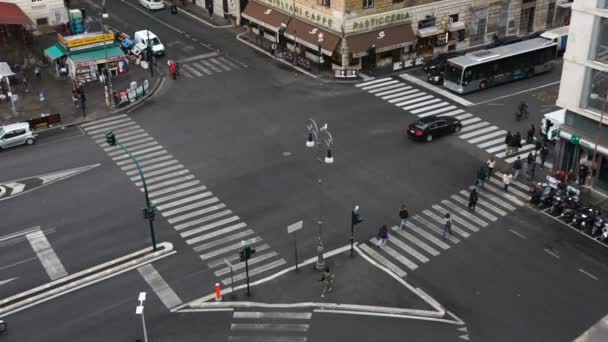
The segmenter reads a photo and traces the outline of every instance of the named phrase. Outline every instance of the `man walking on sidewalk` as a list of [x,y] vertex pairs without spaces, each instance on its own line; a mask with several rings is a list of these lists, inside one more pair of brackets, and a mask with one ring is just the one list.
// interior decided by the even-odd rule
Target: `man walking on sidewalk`
[[450,213],[446,213],[444,216],[444,225],[443,236],[442,236],[444,241],[445,239],[446,233],[448,233],[450,235],[452,235],[451,228],[452,223],[451,221],[451,217]]
[[400,223],[400,227],[401,229],[405,229],[407,222],[408,216],[409,218],[409,213],[404,203],[402,205],[399,211]]
[[472,210],[475,210],[476,204],[478,200],[478,194],[476,189],[472,189],[472,191],[470,192],[468,208]]
[[544,144],[540,151],[541,163],[541,169],[544,169],[544,166],[546,158],[547,157],[549,152],[547,146],[545,145]]
[[322,292],[321,297],[325,297],[325,293],[330,292],[332,291],[334,282],[334,274],[330,272],[330,268],[326,267],[324,271],[321,275],[321,279],[320,281],[324,283],[324,287]]
[[517,159],[514,161],[513,166],[514,174],[513,178],[516,180],[520,172],[523,167],[520,157],[521,156],[517,156]]

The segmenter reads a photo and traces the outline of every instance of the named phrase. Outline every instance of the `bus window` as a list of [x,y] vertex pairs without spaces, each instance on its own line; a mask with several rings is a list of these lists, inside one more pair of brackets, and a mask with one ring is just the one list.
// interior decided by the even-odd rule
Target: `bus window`
[[449,62],[446,68],[444,76],[446,80],[453,82],[457,84],[461,84],[462,71],[462,67],[458,65]]
[[464,71],[463,84],[465,84],[465,85],[472,81],[472,72],[471,68],[468,68]]

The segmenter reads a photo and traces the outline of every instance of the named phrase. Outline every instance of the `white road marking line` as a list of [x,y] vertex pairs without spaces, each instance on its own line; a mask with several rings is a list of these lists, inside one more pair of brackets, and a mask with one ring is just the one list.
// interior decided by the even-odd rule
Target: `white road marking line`
[[[145,148],[158,145],[159,144],[155,141],[153,140],[151,141],[135,145],[130,147],[129,151],[135,151],[142,148]],[[111,157],[118,155],[124,154],[125,153],[121,148],[120,150],[116,150],[111,152],[107,152],[107,155]]]
[[[420,117],[425,117],[435,115],[439,113],[444,112],[450,110],[456,109],[458,107],[451,105],[450,106],[441,108],[422,114],[418,115]],[[464,112],[463,110],[462,112]]]
[[[144,156],[140,156],[138,159],[139,163],[142,168],[147,165],[150,164],[160,161],[173,158],[173,156],[169,154],[164,155],[164,156],[152,159],[147,159],[152,157],[155,156],[164,154],[160,152],[156,152],[149,155]],[[130,159],[119,162],[115,164],[119,165],[123,171],[131,169],[136,168],[136,167]],[[129,165],[123,167],[122,165],[124,165],[127,164]],[[146,159],[145,162],[141,160]]]
[[[150,152],[159,151],[157,150],[161,150],[164,148],[160,145],[156,145],[156,146],[141,150],[131,152],[131,156],[136,156]],[[125,153],[119,156],[111,158],[113,159],[111,160],[117,161],[123,159],[129,158],[129,155]],[[165,153],[167,153],[166,150]]]
[[403,110],[411,111],[411,110],[419,107],[423,107],[429,104],[435,103],[441,101],[441,99],[437,98],[435,98],[424,102],[422,102],[407,106],[408,107],[402,107]]
[[354,86],[357,87],[364,87],[370,85],[379,83],[391,80],[393,79],[390,77],[386,77],[384,78],[378,79],[366,82],[359,83]]
[[[157,209],[162,211],[163,210],[177,206],[187,203],[195,201],[203,198],[208,197],[213,195],[213,193],[209,191],[205,192],[199,193],[198,194],[182,198],[182,199],[175,201],[162,205],[157,206]],[[157,203],[160,202],[157,200],[152,202]]]
[[[231,222],[238,221],[240,218],[237,216],[232,216],[227,218],[226,218],[203,226],[180,233],[180,237],[184,238],[215,228]],[[201,239],[196,238],[186,241],[190,244],[195,243]]]
[[450,248],[450,246],[444,242],[438,239],[421,228],[415,225],[409,220],[408,220],[406,224],[406,226],[410,228],[412,230],[436,245],[445,250],[446,250]]
[[412,110],[411,113],[414,114],[423,113],[427,111],[441,107],[444,107],[449,105],[449,103],[445,102],[439,102],[441,103],[437,103],[430,106],[427,106],[423,108]]
[[[185,169],[181,170],[165,174],[162,175],[154,178],[150,178],[146,180],[146,184],[148,185],[164,180],[169,179],[180,176],[190,173],[188,169]],[[143,182],[135,182],[136,186],[140,187],[143,186]]]
[[195,180],[190,182],[180,184],[175,186],[149,193],[150,198],[160,195],[164,194],[178,190],[199,184],[200,182],[199,180]]
[[[444,218],[427,209],[423,211],[423,215],[424,214],[435,221],[436,223],[440,225],[444,223]],[[470,237],[470,234],[462,229],[460,229],[457,225],[453,224],[452,225],[451,229],[458,234],[463,237],[466,238]]]
[[388,243],[396,245],[399,248],[415,258],[419,261],[423,263],[429,262],[428,258],[397,238],[397,237],[393,235],[390,239]]
[[[519,151],[515,153],[521,155],[521,152],[533,149],[535,148],[535,145],[533,144],[528,144],[530,145],[525,145],[520,148],[519,147]],[[496,154],[496,155],[498,158],[502,158],[506,157],[506,152],[507,151]],[[508,158],[511,159],[513,162],[517,157],[517,155],[513,155],[515,156]]]
[[[218,218],[232,214],[231,210],[227,209],[210,215],[205,216],[196,220],[191,221],[175,226],[175,230],[181,230],[213,220],[218,219]],[[212,208],[209,207],[204,209],[208,212],[213,211],[218,209],[214,208],[218,206],[215,206]]]
[[[488,199],[496,203],[502,207],[508,209],[506,210],[512,211],[516,209],[517,208],[504,201],[482,190],[484,189],[482,187],[478,193],[481,198]],[[469,189],[471,190],[476,187],[474,186],[470,186]]]
[[228,342],[307,342],[307,337],[297,336],[228,336]]
[[238,69],[239,67],[234,63],[226,58],[222,57],[220,57],[217,59],[226,64],[234,69]]
[[96,120],[94,121],[81,124],[80,126],[84,128],[86,127],[90,127],[100,125],[98,124],[110,121],[119,120],[127,116],[126,114],[119,114],[121,115],[117,115],[102,119]]
[[550,250],[545,248],[544,251],[556,258],[559,259],[561,258],[555,253]]
[[[480,230],[475,225],[461,218],[456,214],[452,212],[450,212],[450,213],[452,220],[456,222],[473,232],[477,232]],[[449,211],[442,207],[438,205],[432,205],[432,208],[441,214],[444,215],[449,212]]]
[[461,109],[457,109],[457,110],[450,111],[446,113],[443,113],[438,115],[439,117],[446,116],[454,116],[458,114],[464,113],[465,111]]
[[26,234],[26,237],[51,280],[55,280],[68,275],[68,274],[43,232],[39,230],[38,231]]
[[[429,99],[433,98],[433,96],[431,95],[426,95],[424,96],[423,96],[412,99],[397,103],[395,105],[400,107],[419,102]],[[420,93],[423,95],[426,93]]]
[[[241,264],[240,261],[240,256],[237,254],[234,255],[225,257],[226,258],[220,258],[208,263],[207,266],[210,268],[215,268],[221,266],[225,266],[225,259],[232,263]],[[270,249],[270,246],[266,244],[261,244],[263,245],[255,246],[256,250],[256,253]],[[244,263],[243,266],[244,268]]]
[[[117,138],[121,138],[129,136],[136,134],[144,133],[145,132],[140,126],[136,125],[134,126],[129,127],[113,130],[113,131]],[[101,142],[106,141],[106,140],[105,136],[106,132],[98,134],[92,135],[91,138],[95,140],[95,142],[99,144]]]
[[130,119],[126,119],[128,120],[122,120],[122,122],[113,123],[104,128],[101,128],[87,131],[87,134],[92,135],[103,133],[105,135],[109,131],[113,131],[121,128],[130,127],[136,127],[138,123],[136,123]]
[[455,117],[456,119],[461,120],[468,118],[473,116],[473,115],[469,113],[466,113]]
[[[418,265],[413,262],[392,248],[388,244],[384,246],[381,249],[392,257],[411,270],[414,270],[418,268]],[[376,238],[372,238],[370,241],[373,245],[377,245],[378,244],[378,240]]]
[[[416,215],[412,218],[417,221],[424,227],[434,232],[440,236],[444,235],[443,234],[443,227],[441,228],[432,223],[421,216],[420,215]],[[446,234],[447,239],[453,243],[456,244],[460,242],[460,239],[459,239],[452,235],[448,234]]]
[[400,90],[400,92],[395,92],[389,95],[384,96],[380,97],[384,100],[388,100],[386,101],[390,103],[392,103],[389,101],[387,101],[398,97],[402,97],[406,95],[412,94],[419,93],[419,90],[415,89],[411,89],[411,87],[408,87],[407,90]]
[[414,98],[425,94],[425,93],[418,91],[420,90],[415,89],[412,91],[407,91],[408,95],[399,97],[396,97],[389,100],[387,100],[387,102],[392,103],[394,103],[408,99]]
[[502,144],[495,146],[491,148],[486,149],[486,152],[490,153],[494,153],[498,151],[505,150],[506,150],[506,144],[504,144],[504,139],[505,138],[501,138],[501,139],[503,142]]
[[212,75],[210,74],[214,73],[205,67],[200,63],[193,63],[192,66],[193,67],[202,71],[206,74],[208,75]]
[[[496,130],[499,127],[495,126],[489,126],[476,131],[471,132],[466,134],[459,135],[460,138],[464,139],[468,139],[473,137],[479,135]],[[479,139],[479,136],[478,138],[467,140],[469,143],[473,144],[478,141],[474,139]],[[485,136],[480,138],[485,139]]]
[[231,69],[227,66],[223,65],[219,60],[215,59],[209,59],[208,61],[217,65],[221,68],[225,70],[226,71],[230,71]]
[[473,117],[473,118],[466,120],[465,120],[461,122],[463,125],[467,125],[475,122],[481,121],[481,119],[477,117]]
[[[211,212],[217,210],[225,208],[225,204],[221,203],[216,205],[207,207],[203,209],[172,218],[167,221],[172,224],[178,222],[179,222]],[[179,230],[183,229],[207,220],[205,216],[203,218],[181,224],[174,227],[174,229]]]
[[384,82],[366,86],[364,87],[362,87],[362,89],[368,91],[371,89],[379,88],[384,86],[392,84],[399,83],[399,81],[391,79],[391,80]]
[[405,80],[432,91],[452,100],[453,101],[465,106],[469,107],[475,105],[475,104],[464,99],[448,91],[432,85],[424,81],[417,79],[417,78],[406,73],[403,73],[398,76]]
[[[140,163],[141,168],[145,175],[149,175],[153,169],[158,171],[153,171],[154,172],[162,171],[161,173],[165,172],[168,168],[167,166],[172,167],[170,166],[178,163],[178,161],[174,159],[158,163],[162,158],[157,158],[145,163],[146,164]],[[138,166],[133,163],[129,165],[121,168],[128,176],[132,176],[137,175],[139,179],[139,170],[135,169]],[[147,165],[151,163],[153,165]],[[167,157],[163,159],[168,159]],[[180,164],[182,167],[184,166]],[[158,170],[157,169],[162,169]]]
[[198,55],[180,59],[179,59],[175,61],[181,64],[190,62],[211,57],[217,56],[219,54],[216,52],[209,52],[211,53],[206,53]]
[[397,88],[401,88],[400,89],[405,85],[401,83],[395,83],[397,84],[393,84],[382,87],[369,90],[368,92],[374,94]]
[[[249,276],[251,277],[264,272],[268,271],[272,269],[286,264],[286,260],[280,259],[267,264],[258,267],[250,268],[249,272]],[[235,283],[236,282],[242,280],[246,278],[246,274],[247,273],[244,272],[234,275],[234,279],[229,278],[221,280],[224,285],[230,285],[233,279]]]
[[598,278],[592,274],[580,268],[578,270],[584,274],[597,281],[598,280],[600,279]]
[[263,312],[241,311],[235,311],[233,315],[233,319],[285,319],[306,320],[310,320],[313,313],[305,312]]
[[485,142],[481,144],[477,145],[477,147],[482,148],[484,148],[498,144],[504,144],[505,138],[504,140],[503,134],[506,134],[506,131],[502,130],[494,133],[498,133],[500,132],[502,134],[497,134],[497,136],[501,136],[502,137],[498,138]]
[[512,229],[509,229],[509,231],[513,233],[515,235],[523,239],[528,239],[525,236]]
[[[468,140],[469,143],[473,144],[496,137],[497,136],[501,136],[507,132],[503,130],[499,130],[473,139]],[[491,128],[495,128],[498,129],[498,127],[496,126],[491,126]],[[501,138],[497,140],[503,140],[505,139]]]
[[81,126],[87,133],[90,132],[98,131],[102,129],[107,129],[107,127],[111,127],[114,125],[123,123],[128,122],[133,122],[130,118],[126,117],[124,117],[117,120],[110,122],[101,123],[96,125],[88,126]]
[[[138,145],[147,142],[154,141],[154,139],[146,134],[140,134],[137,136],[143,136],[143,138],[139,139],[133,139],[133,137],[128,138],[123,140],[124,139],[121,139],[121,143],[124,147],[128,147]],[[114,147],[109,147],[104,148],[102,149],[106,152],[110,152],[118,150],[122,148],[118,146],[112,146]]]
[[[185,168],[182,164],[177,164],[179,165],[174,165],[158,170],[150,172],[145,172],[145,177],[151,177],[165,173]],[[137,181],[141,179],[138,173],[133,173],[131,174],[136,174],[136,176],[130,177],[131,181]],[[178,161],[174,160],[171,162],[178,163],[176,162]],[[187,170],[183,170],[187,172],[189,171]]]
[[153,203],[158,204],[173,199],[178,198],[195,193],[206,190],[206,186],[199,186],[201,187],[194,188],[181,192],[167,196],[155,199],[152,200]]
[[473,104],[474,105],[479,105],[491,102],[513,96],[529,92],[546,87],[561,83],[559,82],[561,81],[558,81],[532,88],[524,90],[514,93],[497,97],[492,99]]
[[183,69],[189,73],[195,75],[193,76],[199,77],[203,76],[203,74],[189,65],[187,64],[182,64],[181,67]]
[[163,212],[163,216],[167,217],[180,213],[194,209],[202,207],[205,207],[211,204],[219,202],[219,200],[217,197],[213,197],[208,199],[184,206],[171,210]]
[[[498,214],[502,216],[506,216],[507,212],[502,210],[491,204],[486,201],[479,201],[478,200],[477,205],[481,205],[486,207]],[[467,198],[470,196],[470,192],[465,190],[461,190],[460,193]]]
[[433,256],[436,256],[440,254],[440,252],[436,250],[427,244],[411,234],[403,229],[400,228],[396,226],[392,228],[393,232],[397,234],[410,241],[428,253]]
[[[510,186],[509,189],[508,193],[510,194],[514,194],[527,201],[529,199],[529,195],[518,190],[517,190],[512,186]],[[491,176],[490,181],[498,186],[503,186],[502,181],[500,181],[497,179]]]
[[[211,239],[215,237],[223,235],[230,232],[244,228],[248,225],[243,222],[237,224],[229,226],[225,228],[208,233],[197,237],[199,242],[200,242]],[[226,210],[230,212],[232,211],[228,210]]]
[[170,309],[177,306],[182,304],[182,301],[168,284],[157,271],[152,264],[146,264],[136,269],[156,294],[167,309]]
[[522,207],[525,203],[519,200],[519,199],[512,195],[504,192],[505,191],[501,188],[497,188],[493,186],[486,181],[486,183],[484,187],[484,189],[489,190],[503,198],[507,199],[512,202]]
[[[257,264],[261,262],[275,257],[279,254],[273,251],[261,255],[257,255],[258,250],[256,247],[256,255],[258,256],[253,257],[248,260],[248,264],[251,265]],[[214,272],[214,276],[219,277],[230,273],[230,267],[225,267]],[[245,268],[245,262],[240,262],[233,265],[232,270],[233,272]]]
[[398,88],[393,89],[385,91],[380,93],[376,93],[375,95],[382,98],[383,99],[385,99],[385,97],[383,96],[398,93],[407,90],[412,89],[412,87],[401,84],[399,84]]
[[[212,241],[199,245],[198,245],[192,249],[196,252],[201,252],[235,240],[241,240],[245,237],[255,234],[254,230],[248,229],[243,231]],[[186,240],[186,243],[190,245],[197,243],[201,241],[201,239],[197,237],[197,238]]]
[[213,69],[212,70],[217,73],[223,72],[222,71],[222,70],[213,64],[206,61],[202,61],[198,63],[204,64],[207,68]]
[[[482,209],[477,207],[475,210],[470,213],[472,214],[474,213],[480,215],[489,220],[495,222],[498,218],[490,213]],[[457,195],[451,195],[450,198],[459,203],[464,207],[463,210],[468,207],[468,199],[469,198],[465,199]]]
[[470,131],[486,126],[490,125],[490,123],[486,121],[483,121],[483,122],[475,124],[468,126],[463,127],[461,131],[463,133]]
[[403,277],[407,275],[407,273],[380,254],[366,244],[360,244],[358,247],[363,251],[368,254],[379,263],[386,267],[394,273],[399,277]]
[[486,227],[487,223],[477,217],[470,214],[464,210],[459,207],[455,204],[447,200],[442,200],[442,203],[448,207],[452,210],[468,219],[472,222],[478,224],[479,226]]
[[[184,176],[160,183],[149,186],[148,187],[148,191],[153,190],[161,188],[178,183],[193,179],[195,178],[194,175],[187,175],[189,176]],[[140,187],[140,188],[143,193],[143,188]]]

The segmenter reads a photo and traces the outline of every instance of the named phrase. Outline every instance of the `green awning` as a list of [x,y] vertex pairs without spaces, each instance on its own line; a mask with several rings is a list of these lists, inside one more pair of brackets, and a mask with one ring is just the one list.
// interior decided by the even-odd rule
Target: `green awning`
[[79,52],[74,52],[70,53],[69,58],[76,64],[89,62],[100,61],[100,59],[102,64],[104,60],[115,60],[124,57],[123,51],[117,45],[113,45],[106,48],[102,47],[94,50],[90,50]]
[[48,57],[49,59],[53,61],[66,55],[67,51],[60,45],[56,44],[44,50],[44,55]]

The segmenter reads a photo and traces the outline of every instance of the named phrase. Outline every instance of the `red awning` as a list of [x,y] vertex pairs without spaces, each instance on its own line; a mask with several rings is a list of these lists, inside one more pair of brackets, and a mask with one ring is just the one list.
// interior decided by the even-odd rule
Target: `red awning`
[[7,25],[28,25],[32,23],[29,18],[16,4],[5,2],[0,2],[0,24]]

